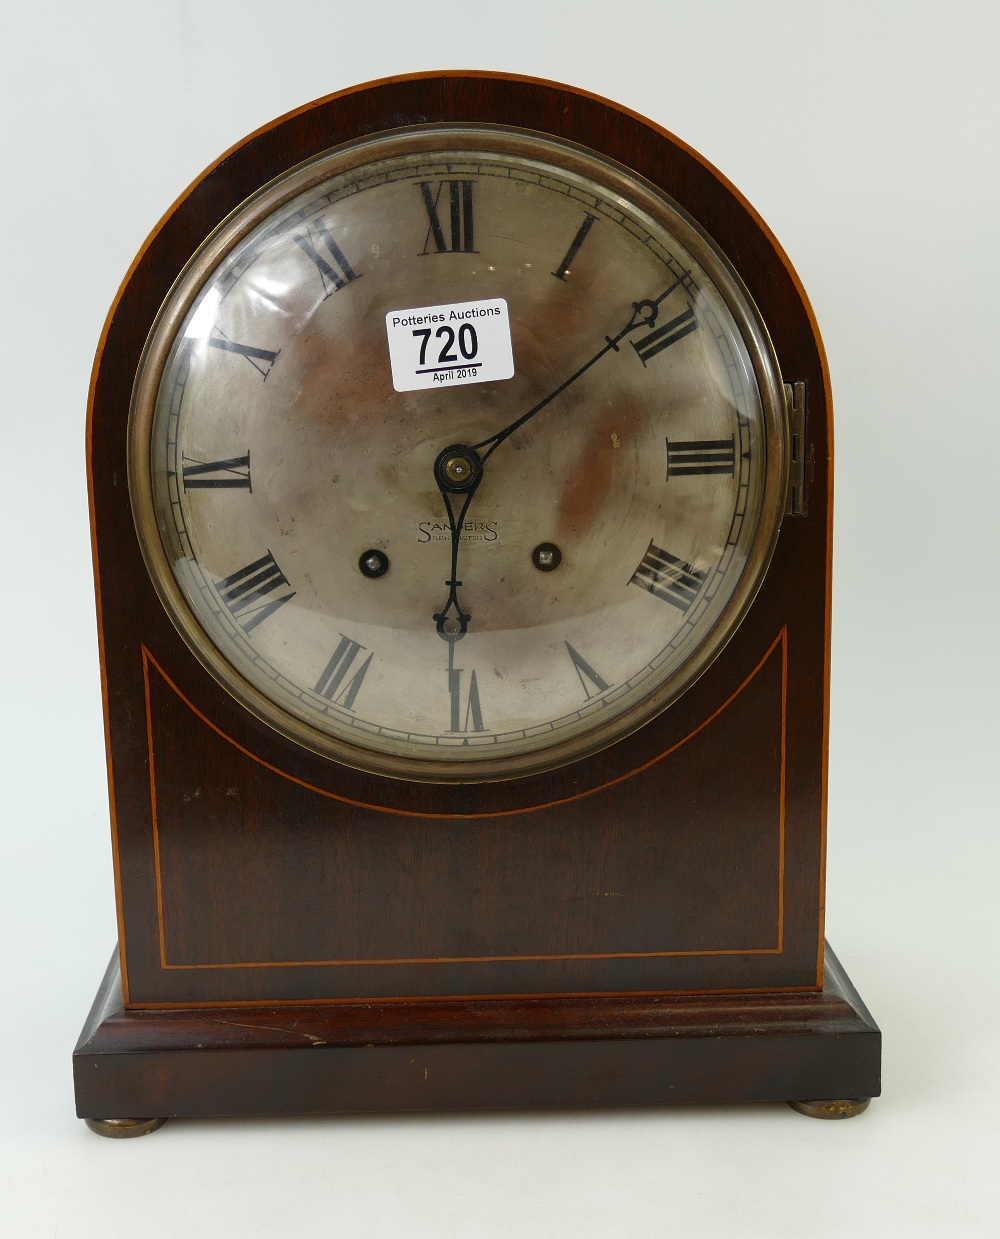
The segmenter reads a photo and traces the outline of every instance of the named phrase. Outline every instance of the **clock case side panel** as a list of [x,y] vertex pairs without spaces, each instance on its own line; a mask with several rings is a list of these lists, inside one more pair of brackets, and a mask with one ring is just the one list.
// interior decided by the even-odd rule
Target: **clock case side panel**
[[[830,437],[829,387],[821,343],[807,301],[790,264],[762,222],[724,178],[681,142],[621,108],[579,91],[529,79],[480,74],[430,74],[378,83],[330,97],[282,118],[228,152],[178,200],[154,231],[123,284],[105,329],[94,370],[88,426],[88,453],[122,961],[126,1003],[133,980],[146,1003],[177,1001],[176,988],[166,985],[150,777],[151,735],[144,649],[223,734],[291,778],[350,801],[447,821],[483,812],[505,813],[557,802],[628,775],[693,731],[742,683],[783,631],[787,640],[787,771],[785,903],[788,912],[781,968],[768,972],[765,988],[815,988],[822,977],[822,893],[829,629]],[[576,141],[628,166],[664,189],[704,225],[738,270],[770,329],[785,380],[806,382],[809,515],[786,518],[770,570],[739,631],[709,670],[673,707],[633,736],[587,760],[531,778],[474,787],[403,784],[352,771],[299,749],[238,708],[197,664],[172,627],[152,590],[136,540],[127,491],[126,437],[131,386],[149,329],[175,278],[210,231],[261,184],[325,148],[388,128],[439,121],[500,122]],[[712,988],[752,988],[753,976],[737,967],[713,980]],[[291,871],[300,863],[294,831],[272,841]],[[210,910],[195,905],[184,910],[194,934]],[[227,1001],[209,981],[192,1000]],[[649,792],[669,798],[668,786]]]
[[[190,733],[208,724],[150,659],[151,772],[162,976],[157,982],[160,999],[293,1002],[315,996],[339,1002],[504,994],[650,993],[724,988],[757,989],[787,983],[782,948],[785,921],[781,886],[783,775],[781,756],[787,657],[782,638],[720,712],[677,748],[627,780],[521,814],[480,813],[443,822],[432,815],[387,814],[370,806],[325,803],[318,789],[296,785],[235,747],[212,749],[209,767]],[[770,808],[735,821],[726,811],[736,788],[766,781],[771,790]],[[279,814],[296,858],[294,869],[275,864],[272,846]],[[672,789],[668,830],[655,792],[665,776]],[[723,770],[713,761],[720,745],[735,756]],[[314,912],[308,922],[289,914],[300,902]],[[196,925],[184,913],[189,905],[206,910]],[[132,1005],[144,1004],[145,991],[136,986]],[[252,808],[271,805],[266,821]]]

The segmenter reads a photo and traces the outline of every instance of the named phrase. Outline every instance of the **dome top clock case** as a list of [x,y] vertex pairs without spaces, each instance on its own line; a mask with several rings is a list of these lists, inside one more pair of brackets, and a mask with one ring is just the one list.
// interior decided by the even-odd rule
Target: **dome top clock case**
[[[549,82],[484,74],[432,74],[380,82],[324,99],[250,136],[186,191],[144,246],[111,312],[95,368],[88,442],[120,928],[119,948],[76,1056],[79,1112],[108,1134],[134,1133],[166,1115],[779,1098],[855,1100],[877,1092],[879,1033],[822,943],[830,528],[828,384],[818,334],[792,267],[752,210],[717,172],[675,138],[613,104]],[[221,1054],[206,1009],[239,1005],[245,1038]],[[752,1053],[729,1026],[752,1001],[774,1025]],[[683,1058],[728,1032],[711,1089]],[[309,1067],[291,1049],[305,1012],[324,1050]],[[444,1072],[392,1075],[401,1046]],[[268,1083],[226,1074],[265,1054]],[[696,993],[706,1027],[677,1040]],[[849,1028],[849,1052],[830,1051],[830,1020]],[[755,1052],[784,1065],[766,1086]],[[587,1073],[613,1064],[612,1079],[595,1092]],[[381,1046],[368,1072],[356,1044]]]

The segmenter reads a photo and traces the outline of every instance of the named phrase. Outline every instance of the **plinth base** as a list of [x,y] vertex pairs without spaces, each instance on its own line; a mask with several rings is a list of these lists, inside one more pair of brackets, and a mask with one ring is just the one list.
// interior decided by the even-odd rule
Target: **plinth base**
[[[827,948],[824,990],[812,993],[451,1001],[153,1010],[124,1010],[116,952],[109,966],[73,1057],[77,1115],[124,1134],[123,1119],[152,1131],[157,1121],[135,1116],[188,1117],[527,1109],[769,1101],[799,1102],[804,1114],[824,1106],[855,1106],[880,1092],[881,1034],[831,951]],[[813,1098],[852,1099],[841,1103],[802,1100]],[[845,1109],[816,1117],[848,1117]]]

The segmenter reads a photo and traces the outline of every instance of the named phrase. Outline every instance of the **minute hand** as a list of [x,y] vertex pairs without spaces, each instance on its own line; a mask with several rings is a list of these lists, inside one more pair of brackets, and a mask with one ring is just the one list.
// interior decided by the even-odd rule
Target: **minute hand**
[[613,337],[607,337],[604,345],[576,371],[530,409],[494,435],[471,446],[479,454],[481,462],[485,462],[501,443],[548,405],[610,351],[618,351],[618,344],[624,337],[637,328],[654,326],[658,315],[660,303],[679,287],[687,277],[685,273],[654,299],[646,299],[632,304],[633,313],[628,323]]
[[654,298],[633,303],[630,321],[613,337],[606,337],[604,345],[574,373],[530,409],[492,436],[470,447],[460,444],[444,449],[435,464],[435,478],[447,511],[451,543],[451,572],[446,584],[449,590],[448,598],[443,608],[433,616],[438,634],[452,645],[465,636],[472,616],[461,607],[458,590],[462,583],[458,575],[458,563],[462,529],[471,503],[483,478],[483,466],[498,446],[560,395],[608,352],[617,351],[619,342],[638,327],[653,327],[658,316],[660,304],[688,278],[686,273]]

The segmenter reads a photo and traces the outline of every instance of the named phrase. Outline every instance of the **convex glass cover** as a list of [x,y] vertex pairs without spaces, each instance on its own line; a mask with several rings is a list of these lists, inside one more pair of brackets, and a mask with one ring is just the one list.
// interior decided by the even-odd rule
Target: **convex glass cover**
[[575,146],[519,131],[453,126],[403,131],[336,149],[292,171],[249,200],[202,247],[167,300],[148,343],[131,415],[131,486],[140,540],[160,598],[200,660],[241,703],[294,742],[354,766],[397,777],[447,781],[506,778],[550,767],[604,747],[661,711],[704,669],[739,622],[767,566],[784,506],[788,454],[780,377],[763,325],[724,256],[684,213],[640,179]]

